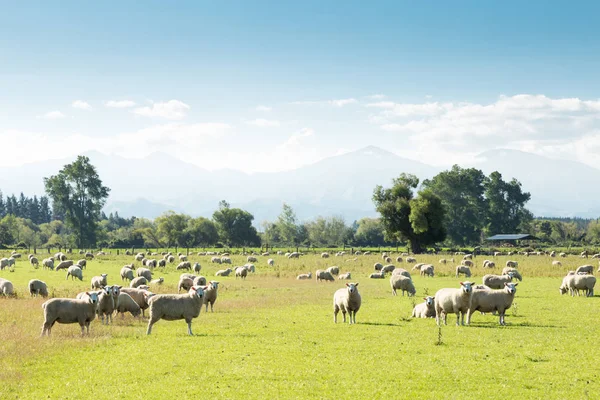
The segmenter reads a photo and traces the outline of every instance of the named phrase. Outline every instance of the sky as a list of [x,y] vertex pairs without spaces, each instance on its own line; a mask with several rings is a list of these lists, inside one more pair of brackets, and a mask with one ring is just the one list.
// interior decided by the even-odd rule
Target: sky
[[370,145],[378,146],[402,156],[439,166],[458,164],[488,150],[508,147],[551,157],[580,161],[600,169],[600,23],[600,3],[571,1],[435,2],[393,1],[149,1],[55,2],[42,1],[0,2],[0,141],[3,149],[0,166],[10,166],[76,155],[91,150],[133,158],[164,152],[207,169],[235,169],[247,172],[287,170]]

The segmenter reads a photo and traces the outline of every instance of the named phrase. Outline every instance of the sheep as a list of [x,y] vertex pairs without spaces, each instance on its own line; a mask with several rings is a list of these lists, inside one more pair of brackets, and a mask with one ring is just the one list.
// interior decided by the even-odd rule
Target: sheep
[[463,260],[472,260],[473,256],[473,254],[467,254],[463,256]]
[[561,252],[559,255],[559,256],[564,258],[568,256],[567,255],[565,252]]
[[295,258],[299,258],[300,256],[301,255],[297,252],[293,252],[288,255],[289,260],[290,259]]
[[36,279],[33,279],[29,281],[28,285],[30,296],[36,296],[40,295],[44,298],[48,296],[48,292],[47,285],[46,283],[40,280]]
[[356,324],[356,314],[359,310],[361,306],[361,297],[357,289],[358,283],[346,283],[346,288],[338,289],[334,294],[333,300],[334,312],[334,323],[337,323],[337,316],[340,310],[343,315],[343,322],[346,323],[346,313],[349,313],[349,324]]
[[338,276],[338,280],[350,280],[351,278],[351,273],[349,272],[345,272],[347,273],[341,274]]
[[383,269],[383,265],[380,263],[375,263],[374,266],[374,270],[377,271],[381,271]]
[[193,267],[193,271],[197,273],[199,273],[200,272],[202,267],[201,266],[197,261],[196,263],[194,263]]
[[411,277],[410,273],[406,270],[402,268],[397,268],[392,271],[392,275],[395,276],[399,275],[409,277],[407,278],[411,278]]
[[188,261],[181,261],[176,268],[176,270],[192,270],[191,263]]
[[14,251],[11,253],[11,257],[16,258],[14,259],[21,258],[22,255],[21,254],[16,252],[17,251]]
[[380,272],[371,273],[369,276],[370,279],[384,279],[385,277],[385,272],[379,271]]
[[12,282],[3,278],[0,278],[0,295],[9,296],[13,295],[14,291],[14,288]]
[[256,262],[254,263],[258,262],[258,259],[256,257],[252,256],[248,256],[247,258],[247,262]]
[[[94,258],[94,254],[90,252],[87,252],[85,255],[86,259],[87,258],[93,259]],[[97,253],[97,256],[101,256],[106,255],[103,251],[101,251]]]
[[188,261],[188,260],[187,256],[183,255],[179,255],[179,257],[178,257],[180,261],[181,262]]
[[118,297],[118,301],[116,307],[117,316],[120,312],[123,319],[126,312],[130,312],[133,317],[139,317],[141,313],[141,308],[129,294],[121,292]]
[[591,265],[582,265],[584,266],[579,266],[576,270],[576,274],[584,273],[593,274],[593,269],[595,268]]
[[0,270],[2,270],[8,266],[8,258],[4,258],[0,259]]
[[426,276],[433,277],[434,275],[434,269],[433,265],[427,264],[428,265],[423,265],[420,270],[420,275],[422,276]]
[[140,262],[144,259],[145,255],[144,253],[139,253],[134,256],[134,260]]
[[135,271],[135,267],[133,263],[131,264],[127,264],[123,266],[123,268],[127,268],[133,271]]
[[427,265],[423,263],[417,263],[419,264],[415,264],[412,269],[413,271],[416,270],[420,270],[422,266]]
[[390,278],[390,283],[393,295],[397,297],[397,291],[399,288],[402,292],[403,297],[406,291],[409,297],[416,295],[416,290],[412,281],[411,278],[401,275],[392,275]]
[[164,259],[160,259],[159,261],[158,259],[158,263],[157,265],[158,267],[162,267],[162,268],[166,267],[166,262],[168,262]]
[[496,312],[499,314],[499,325],[506,325],[505,320],[505,311],[510,308],[513,302],[516,292],[518,283],[505,282],[503,288],[498,290],[484,289],[477,289],[473,291],[471,302],[467,316],[467,325],[469,325],[473,312],[478,311],[483,313]]
[[58,271],[62,269],[66,269],[70,268],[74,264],[72,260],[65,260],[67,261],[62,261],[56,266],[55,270]]
[[406,260],[407,263],[415,263],[418,261],[415,258],[411,257],[407,257]]
[[315,274],[316,280],[317,282],[322,281],[335,281],[332,274],[329,271],[325,270],[317,270]]
[[162,285],[164,282],[164,278],[162,277],[158,278],[160,279],[155,279],[151,281],[150,280],[150,285]]
[[445,259],[440,259],[439,262],[441,264],[446,264],[447,262],[447,260]]
[[101,274],[101,276],[94,276],[91,280],[91,288],[92,290],[96,289],[100,289],[108,285],[107,280],[107,274]]
[[145,285],[141,285],[137,286],[137,289],[144,290],[149,290],[150,288],[150,286],[146,284]]
[[269,252],[263,252],[262,255],[263,257],[267,257],[271,255],[270,254]]
[[493,253],[494,257],[497,257],[501,255],[501,254],[502,253],[497,251]]
[[221,264],[221,259],[218,257],[212,257],[211,259],[211,263],[214,263]]
[[241,279],[245,279],[247,277],[248,271],[245,267],[237,267],[235,270],[235,276],[236,280],[239,276]]
[[443,316],[444,325],[447,325],[447,313],[453,313],[457,315],[457,327],[460,324],[464,325],[464,317],[470,307],[473,292],[472,283],[467,281],[468,282],[460,282],[461,287],[457,289],[455,288],[444,288],[437,291],[434,297],[435,299],[436,323],[440,325]]
[[188,326],[188,335],[193,336],[191,325],[193,319],[199,316],[204,299],[204,291],[207,287],[193,286],[187,294],[170,294],[156,295],[149,299],[150,307],[150,318],[146,334],[150,336],[153,325],[161,319],[169,321],[176,320],[185,319]]
[[246,264],[242,267],[246,268],[249,273],[252,272],[250,273],[255,273],[255,268],[254,264]]
[[594,297],[594,287],[596,282],[596,278],[591,275],[575,275],[570,275],[567,280],[567,287],[572,297],[576,294],[579,296],[579,291],[584,290],[587,297]]
[[296,277],[297,280],[307,280],[312,279],[312,274],[313,273],[309,272],[305,274],[301,274]]
[[549,257],[555,257],[556,255],[556,251],[551,251],[549,255],[551,256]]
[[[474,265],[473,261],[466,259],[461,261],[461,264],[464,265],[468,267],[473,267]],[[493,262],[486,260],[488,263],[489,264],[493,264]],[[484,263],[484,268],[485,266],[485,261]],[[492,268],[491,266],[488,267]]]
[[68,267],[66,278],[67,280],[70,275],[72,277],[72,281],[74,278],[78,278],[81,282],[83,279],[83,274],[81,268],[77,266],[73,265],[73,266]]
[[210,304],[211,308],[211,312],[214,312],[214,305],[216,301],[218,294],[218,288],[219,282],[217,281],[209,281],[207,287],[205,290],[205,294],[204,303],[206,307],[206,312],[208,312],[208,305]]
[[202,276],[198,276],[193,279],[194,286],[206,286],[207,284],[207,282],[206,277]]
[[221,263],[224,264],[232,264],[231,259],[228,257],[221,257]]
[[136,272],[137,277],[145,277],[148,282],[152,280],[152,273],[149,269],[145,268],[138,268],[136,271]]
[[520,281],[522,281],[522,276],[517,269],[508,267],[504,267],[502,271],[502,275],[507,275],[508,273],[512,273],[513,278],[517,279]]
[[216,272],[215,276],[229,276],[231,274],[232,270],[231,268],[228,268],[224,270],[220,270]]
[[518,262],[516,261],[509,260],[507,261],[505,266],[508,267],[517,268],[518,266]]
[[61,252],[59,252],[54,255],[54,259],[57,261],[65,261],[66,259],[66,255],[65,255]]
[[47,268],[51,270],[54,270],[54,259],[50,258],[47,258],[42,261],[42,265],[44,269]]
[[331,273],[331,275],[335,275],[335,276],[339,275],[339,267],[337,266],[333,266],[326,269],[327,272]]
[[147,285],[148,281],[146,277],[140,276],[142,277],[137,277],[131,280],[130,283],[130,288],[137,288],[142,285]]
[[156,259],[149,259],[151,260],[147,260],[145,265],[150,269],[156,268],[158,264]]
[[106,317],[106,325],[108,325],[113,312],[114,312],[115,306],[113,295],[113,290],[112,286],[104,286],[102,290],[98,296],[98,306],[96,311],[98,316],[101,320],[101,324],[105,324],[105,315]]
[[42,338],[46,334],[50,336],[53,325],[57,322],[62,324],[75,323],[79,323],[81,330],[81,335],[84,336],[84,328],[86,328],[89,336],[89,328],[91,321],[95,318],[98,301],[98,294],[95,292],[86,292],[88,299],[79,299],[57,298],[51,299],[42,304],[44,315],[44,321],[41,334]]
[[16,261],[15,262],[15,258],[13,258],[12,256],[7,259],[7,266],[9,267],[14,266]]
[[458,266],[456,266],[456,278],[458,278],[461,273],[465,275],[466,279],[467,278],[471,277],[471,270],[468,266],[460,265]]
[[148,300],[155,294],[144,289],[135,288],[120,288],[121,293],[126,293],[131,296],[141,309],[143,317],[145,315],[145,311],[149,306]]
[[488,274],[482,277],[482,284],[492,289],[500,289],[504,287],[504,283],[510,283],[513,278],[512,272],[502,275],[498,275]]
[[393,261],[391,257],[386,257],[385,260],[385,262],[389,264],[390,263]]
[[562,266],[562,263],[560,261],[556,260],[555,260],[553,261],[552,262],[552,266],[560,266],[558,267]]
[[381,270],[381,271],[386,273],[390,273],[394,271],[397,268],[394,265],[390,264],[383,266]]
[[267,265],[272,266],[274,266],[274,260],[272,259],[268,259],[267,264]]
[[175,257],[171,255],[170,254],[167,258],[167,262],[171,263],[171,264],[175,262]]
[[396,259],[396,262],[400,263],[403,262],[403,258],[400,256],[399,255]]
[[39,262],[37,258],[33,256],[29,258],[29,261],[32,266],[37,269],[39,266]]
[[120,272],[120,275],[122,279],[122,281],[127,280],[131,281],[132,280],[134,279],[134,274],[132,270],[126,267],[123,267]]
[[182,289],[185,291],[189,291],[194,285],[193,279],[186,277],[181,277],[178,283],[178,287],[177,288],[179,294]]
[[426,301],[423,303],[417,304],[413,309],[412,313],[412,317],[417,318],[433,318],[436,316],[435,307],[435,298],[431,296],[426,296],[428,297],[422,298]]

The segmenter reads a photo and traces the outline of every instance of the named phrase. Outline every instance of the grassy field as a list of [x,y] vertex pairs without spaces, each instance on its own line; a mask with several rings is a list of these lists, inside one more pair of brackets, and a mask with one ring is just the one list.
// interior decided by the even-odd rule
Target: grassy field
[[[47,282],[53,297],[71,296],[89,287],[90,277],[107,272],[110,284],[120,283],[119,269],[133,257],[109,255],[89,262],[82,281],[65,281],[65,273],[33,269],[24,258],[18,261],[14,272],[0,271],[0,277],[13,281],[18,298],[0,299],[0,399],[52,398],[184,398],[200,396],[210,398],[461,398],[467,395],[486,398],[597,398],[600,390],[600,374],[594,340],[600,333],[598,298],[559,296],[558,287],[565,272],[587,262],[575,257],[562,258],[563,267],[552,267],[550,257],[516,257],[525,280],[519,284],[514,306],[507,314],[507,327],[499,327],[497,316],[476,314],[470,327],[456,327],[451,314],[448,326],[438,329],[434,320],[414,320],[409,317],[414,304],[443,287],[459,287],[453,272],[456,263],[438,264],[439,256],[417,256],[418,261],[436,264],[436,278],[413,276],[418,297],[392,297],[388,280],[371,280],[367,278],[380,255],[360,256],[356,262],[347,258],[307,256],[294,261],[275,255],[276,267],[266,267],[266,257],[258,257],[257,272],[244,281],[220,277],[221,285],[214,313],[202,313],[193,323],[194,337],[187,336],[185,321],[158,321],[151,336],[145,336],[146,322],[128,316],[107,327],[95,320],[89,337],[80,338],[78,325],[55,325],[52,338],[39,338],[43,318],[41,306],[43,299],[31,299],[25,291],[29,280],[36,277]],[[350,270],[364,300],[355,325],[332,324],[332,293],[344,284],[294,280],[297,274],[338,264],[343,272]],[[165,285],[151,290],[161,293],[175,292],[179,274],[172,265],[154,275],[165,277]],[[202,274],[210,278],[220,266],[209,264],[209,256],[192,256],[190,260],[202,263]],[[483,257],[477,257],[472,281],[481,282]],[[246,257],[232,256],[234,265],[243,265]],[[496,265],[503,265],[508,258],[497,256]]]

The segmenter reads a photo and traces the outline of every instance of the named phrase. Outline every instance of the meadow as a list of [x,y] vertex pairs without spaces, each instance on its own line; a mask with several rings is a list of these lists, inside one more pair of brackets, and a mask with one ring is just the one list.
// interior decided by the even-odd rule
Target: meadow
[[[130,316],[114,318],[114,325],[104,326],[94,320],[89,336],[81,337],[78,324],[54,325],[51,338],[40,338],[43,298],[30,298],[26,285],[33,277],[47,282],[52,297],[71,297],[88,288],[92,276],[108,272],[109,284],[121,284],[119,269],[134,257],[116,254],[111,254],[90,260],[82,281],[65,280],[66,273],[31,268],[24,253],[12,272],[1,270],[0,275],[15,284],[16,298],[0,298],[0,399],[50,398],[57,399],[89,397],[135,399],[207,397],[229,399],[244,398],[461,398],[467,396],[489,398],[599,398],[600,378],[594,340],[600,333],[598,298],[560,296],[558,288],[566,272],[586,263],[597,265],[596,260],[583,260],[573,255],[560,260],[564,266],[554,267],[549,256],[514,257],[523,276],[512,308],[507,313],[507,327],[498,326],[498,316],[475,314],[470,327],[456,327],[454,315],[448,317],[449,326],[437,327],[434,319],[411,319],[412,306],[442,287],[459,287],[453,271],[458,262],[441,265],[437,261],[450,255],[417,255],[417,261],[435,264],[436,276],[428,279],[413,273],[417,297],[392,297],[388,279],[379,280],[367,279],[381,255],[353,256],[322,258],[314,254],[291,260],[283,256],[257,257],[256,272],[243,281],[232,276],[214,278],[214,272],[223,267],[210,263],[210,256],[190,256],[190,261],[202,264],[202,275],[221,282],[214,313],[203,311],[193,324],[194,337],[188,336],[185,321],[158,321],[150,337],[145,335],[147,322]],[[342,273],[350,270],[364,300],[355,325],[333,323],[332,296],[346,282],[322,283],[295,280],[296,275],[338,264]],[[171,263],[163,270],[155,269],[155,277],[165,277],[164,285],[150,289],[158,293],[175,293],[180,272]],[[483,258],[495,259],[498,274],[509,257],[476,257],[471,280],[481,284]],[[232,254],[233,266],[246,264],[246,257]],[[266,266],[267,257],[275,259],[275,267]],[[410,270],[413,265],[393,263]],[[48,255],[40,252],[40,260]]]

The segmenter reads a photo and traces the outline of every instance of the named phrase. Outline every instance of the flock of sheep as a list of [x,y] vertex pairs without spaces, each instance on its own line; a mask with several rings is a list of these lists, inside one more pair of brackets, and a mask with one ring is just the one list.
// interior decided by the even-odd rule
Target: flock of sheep
[[[103,324],[111,324],[113,315],[131,313],[134,317],[145,316],[145,310],[149,309],[149,320],[146,334],[151,334],[153,325],[160,320],[185,320],[188,326],[188,334],[192,334],[191,321],[199,316],[202,306],[213,311],[218,292],[219,282],[199,275],[202,268],[198,262],[193,264],[181,253],[177,255],[179,262],[175,270],[188,272],[181,274],[177,286],[178,294],[154,294],[149,287],[163,285],[164,277],[153,279],[153,270],[174,263],[176,259],[172,253],[165,251],[160,259],[148,258],[159,254],[136,253],[132,258],[143,265],[136,269],[133,263],[122,266],[120,273],[122,282],[129,281],[129,287],[108,283],[108,274],[91,277],[90,291],[78,293],[75,298],[53,298],[42,304],[44,320],[41,336],[50,335],[54,323],[79,323],[82,335],[89,332],[90,324],[97,316]],[[508,260],[501,275],[487,274],[483,276],[481,286],[469,281],[461,282],[459,288],[443,288],[414,307],[412,316],[418,318],[436,318],[437,324],[446,323],[448,314],[456,314],[457,324],[468,325],[474,312],[498,313],[500,325],[505,325],[505,312],[512,306],[518,283],[512,283],[513,279],[523,280],[516,261]],[[382,258],[385,263],[374,263],[374,272],[368,276],[373,279],[383,279],[388,273],[393,296],[399,291],[410,296],[416,295],[416,289],[409,271],[391,264],[392,258],[383,252]],[[336,291],[333,297],[334,323],[341,310],[345,322],[348,313],[350,324],[356,323],[356,315],[361,305],[361,297],[358,290],[359,283],[353,282]],[[593,296],[596,279],[593,275],[593,265],[583,265],[565,276],[559,289],[561,294],[579,295],[581,290],[587,296]],[[67,259],[67,255],[61,252],[42,260],[41,266],[53,271],[67,270],[66,278],[83,280],[83,271],[95,254],[80,252],[85,257],[76,262]],[[257,256],[249,255],[245,265],[216,271],[216,276],[228,276],[235,271],[235,277],[243,279],[256,271],[254,263],[258,261]],[[352,272],[340,273],[340,267],[333,266],[323,270],[317,270],[314,275],[317,282],[324,281],[347,280],[352,279]],[[396,258],[397,263],[415,263],[410,271],[418,271],[422,277],[434,277],[436,268],[431,264],[418,263],[415,258],[404,253]],[[455,277],[463,275],[467,278],[472,277],[473,255],[456,253],[463,256],[460,265],[456,266]],[[31,296],[48,296],[48,286],[40,279],[32,279],[27,286]],[[199,256],[211,256],[211,263],[232,265],[232,261],[227,253],[200,252]],[[10,257],[0,259],[0,270],[13,267],[21,255],[14,251]],[[0,278],[0,295],[12,295],[14,290],[11,281]],[[277,252],[291,259],[299,259],[303,254],[298,252],[287,253]],[[495,262],[485,259],[482,264],[483,269],[495,269]],[[33,255],[28,255],[29,263],[37,269],[40,261]],[[310,280],[314,276],[309,272],[297,276],[297,280]],[[454,258],[438,260],[440,264],[454,262]],[[269,258],[266,265],[274,266],[274,259]],[[336,252],[337,257],[345,256],[346,252]],[[354,257],[369,253],[354,252]],[[329,258],[329,253],[322,253],[321,258]],[[106,255],[101,251],[97,256]]]

